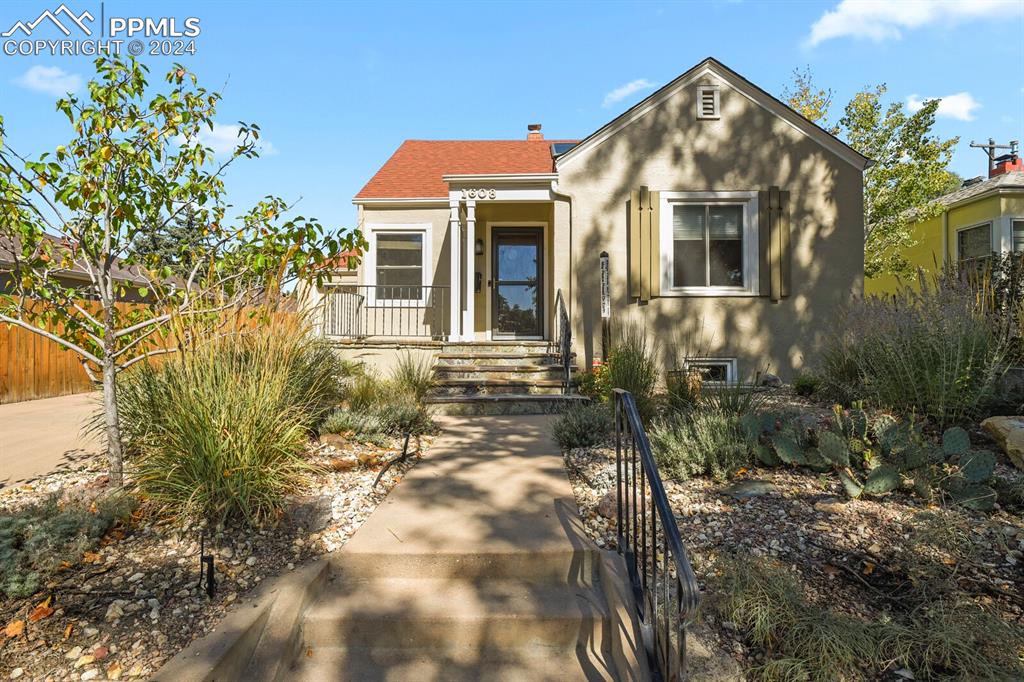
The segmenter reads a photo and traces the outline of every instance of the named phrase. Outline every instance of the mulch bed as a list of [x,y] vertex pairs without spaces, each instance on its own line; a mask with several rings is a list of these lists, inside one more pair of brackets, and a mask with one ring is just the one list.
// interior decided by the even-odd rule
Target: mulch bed
[[[147,678],[188,643],[212,631],[236,599],[264,581],[341,548],[418,458],[391,468],[374,489],[373,484],[382,463],[394,457],[402,444],[389,442],[385,448],[332,436],[310,447],[310,460],[324,468],[277,526],[257,530],[237,529],[208,533],[205,552],[215,555],[217,587],[212,600],[199,585],[200,539],[197,531],[185,535],[141,511],[106,535],[96,550],[51,577],[42,592],[28,599],[0,598],[0,679],[51,680],[94,680]],[[71,497],[93,497],[105,491],[104,460],[98,456],[79,463],[75,469],[47,476],[30,485],[0,491],[0,513],[13,511],[59,492]]]

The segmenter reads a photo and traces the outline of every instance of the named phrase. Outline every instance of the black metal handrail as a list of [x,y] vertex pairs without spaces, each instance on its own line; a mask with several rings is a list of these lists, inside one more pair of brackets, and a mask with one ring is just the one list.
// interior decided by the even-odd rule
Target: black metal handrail
[[616,444],[617,537],[618,550],[625,558],[634,595],[645,648],[653,679],[665,682],[686,679],[686,628],[695,614],[699,601],[699,588],[665,491],[649,442],[633,397],[627,390],[614,389]]
[[556,294],[555,304],[558,318],[558,336],[557,341],[563,373],[563,393],[570,393],[572,386],[572,357],[571,353],[572,337],[570,321],[561,290],[559,289]]
[[383,285],[343,285],[326,286],[322,303],[322,318],[323,332],[325,336],[355,339],[379,337],[445,339],[450,333],[449,286]]

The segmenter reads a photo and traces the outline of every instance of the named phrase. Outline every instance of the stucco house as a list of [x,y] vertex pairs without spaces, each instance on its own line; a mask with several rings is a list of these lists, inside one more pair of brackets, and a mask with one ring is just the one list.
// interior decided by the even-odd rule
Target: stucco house
[[[815,358],[838,308],[863,290],[862,172],[871,161],[713,58],[704,60],[599,129],[579,139],[547,140],[535,123],[522,140],[406,140],[353,199],[369,247],[357,269],[341,272],[322,292],[324,332],[351,356],[386,365],[397,348],[419,348],[438,357],[440,376],[454,382],[501,376],[533,392],[541,379],[558,373],[452,375],[453,367],[483,353],[497,361],[506,349],[566,356],[559,344],[569,342],[577,367],[588,366],[602,355],[602,313],[607,314],[613,331],[631,323],[641,325],[658,344],[664,365],[689,361],[714,381],[743,381],[766,369],[787,379]],[[608,287],[602,285],[602,254],[607,254]],[[685,357],[699,347],[700,357]]]

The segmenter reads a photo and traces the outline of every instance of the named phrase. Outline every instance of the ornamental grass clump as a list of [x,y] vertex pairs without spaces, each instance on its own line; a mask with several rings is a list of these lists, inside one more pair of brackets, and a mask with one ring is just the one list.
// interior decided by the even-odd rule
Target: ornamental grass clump
[[842,330],[829,340],[823,359],[823,385],[835,397],[845,401],[864,398],[877,407],[926,417],[941,425],[964,421],[979,416],[996,397],[1010,346],[1010,337],[1005,316],[993,314],[985,300],[985,295],[969,283],[950,275],[942,275],[927,281],[922,276],[919,289],[904,286],[896,294],[884,297],[870,297],[849,307],[835,329]]
[[646,422],[654,416],[657,408],[655,394],[658,382],[658,370],[655,358],[656,348],[649,343],[645,331],[639,325],[628,324],[610,350],[607,366],[607,384],[609,389],[624,389],[632,394],[641,418]]
[[303,456],[310,433],[326,419],[340,398],[339,374],[343,366],[322,342],[309,334],[302,320],[275,318],[254,329],[200,343],[194,349],[156,365],[144,364],[122,375],[119,384],[124,430],[135,480],[142,495],[181,520],[259,524],[277,518],[287,496],[301,488],[311,467]]

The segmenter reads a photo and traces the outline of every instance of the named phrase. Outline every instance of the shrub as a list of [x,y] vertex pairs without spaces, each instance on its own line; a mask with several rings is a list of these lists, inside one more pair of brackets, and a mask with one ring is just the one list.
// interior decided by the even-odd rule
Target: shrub
[[988,307],[976,289],[952,276],[939,276],[929,283],[921,277],[920,290],[903,286],[896,295],[859,301],[847,309],[835,335],[828,342],[823,365],[825,383],[839,399],[846,400],[862,395],[876,406],[929,417],[941,425],[966,420],[979,414],[996,395],[1008,349],[1008,331],[1004,318],[987,312]]
[[327,416],[327,407],[339,394],[332,373],[314,368],[316,361],[330,362],[318,341],[272,321],[250,332],[214,340],[156,366],[144,364],[120,377],[122,414],[130,449],[135,454],[134,471],[140,491],[180,519],[203,519],[216,523],[237,519],[254,525],[277,517],[286,496],[300,488],[310,467],[302,456],[310,430]]
[[614,431],[613,416],[608,406],[600,403],[588,403],[590,404],[575,405],[564,411],[553,423],[552,430],[555,439],[563,449],[567,449],[597,445],[607,440]]
[[580,394],[593,400],[604,402],[608,401],[610,395],[611,389],[609,382],[608,365],[605,363],[594,364],[592,369],[583,371],[577,375],[577,389]]
[[653,348],[649,347],[645,331],[639,325],[627,325],[618,340],[610,350],[608,364],[608,384],[610,388],[621,388],[632,394],[641,417],[645,422],[654,416],[656,407],[655,397],[658,375]]
[[392,381],[399,390],[409,393],[420,404],[429,391],[434,387],[435,383],[433,368],[433,357],[425,355],[418,358],[406,349],[399,357],[398,362],[392,371],[391,377]]
[[359,412],[346,409],[337,409],[326,419],[321,429],[321,433],[344,434],[350,433],[361,438],[368,438],[382,434],[381,425],[375,413]]
[[0,593],[16,598],[31,596],[41,588],[47,577],[56,571],[64,561],[73,564],[81,559],[84,552],[95,548],[98,541],[116,522],[127,517],[135,506],[133,500],[125,496],[108,497],[97,501],[94,507],[79,503],[58,504],[58,497],[54,496],[42,503],[24,508],[14,513],[0,513]]
[[383,394],[390,390],[388,383],[379,376],[373,369],[361,367],[353,375],[343,391],[343,399],[350,411],[357,412],[371,412],[383,399]]
[[808,373],[800,373],[793,379],[792,386],[794,391],[798,396],[808,397],[813,396],[819,390],[821,383],[821,379],[815,375]]
[[679,412],[666,418],[655,421],[650,432],[653,453],[661,470],[676,479],[683,480],[700,475],[709,475],[719,480],[730,478],[738,469],[751,463],[751,444],[748,440],[742,425],[741,416],[734,412],[715,408],[698,408]]
[[738,382],[733,384],[715,385],[704,384],[701,390],[698,404],[705,408],[741,415],[756,411],[764,402],[763,394],[758,390],[758,385],[759,374],[749,383]]

